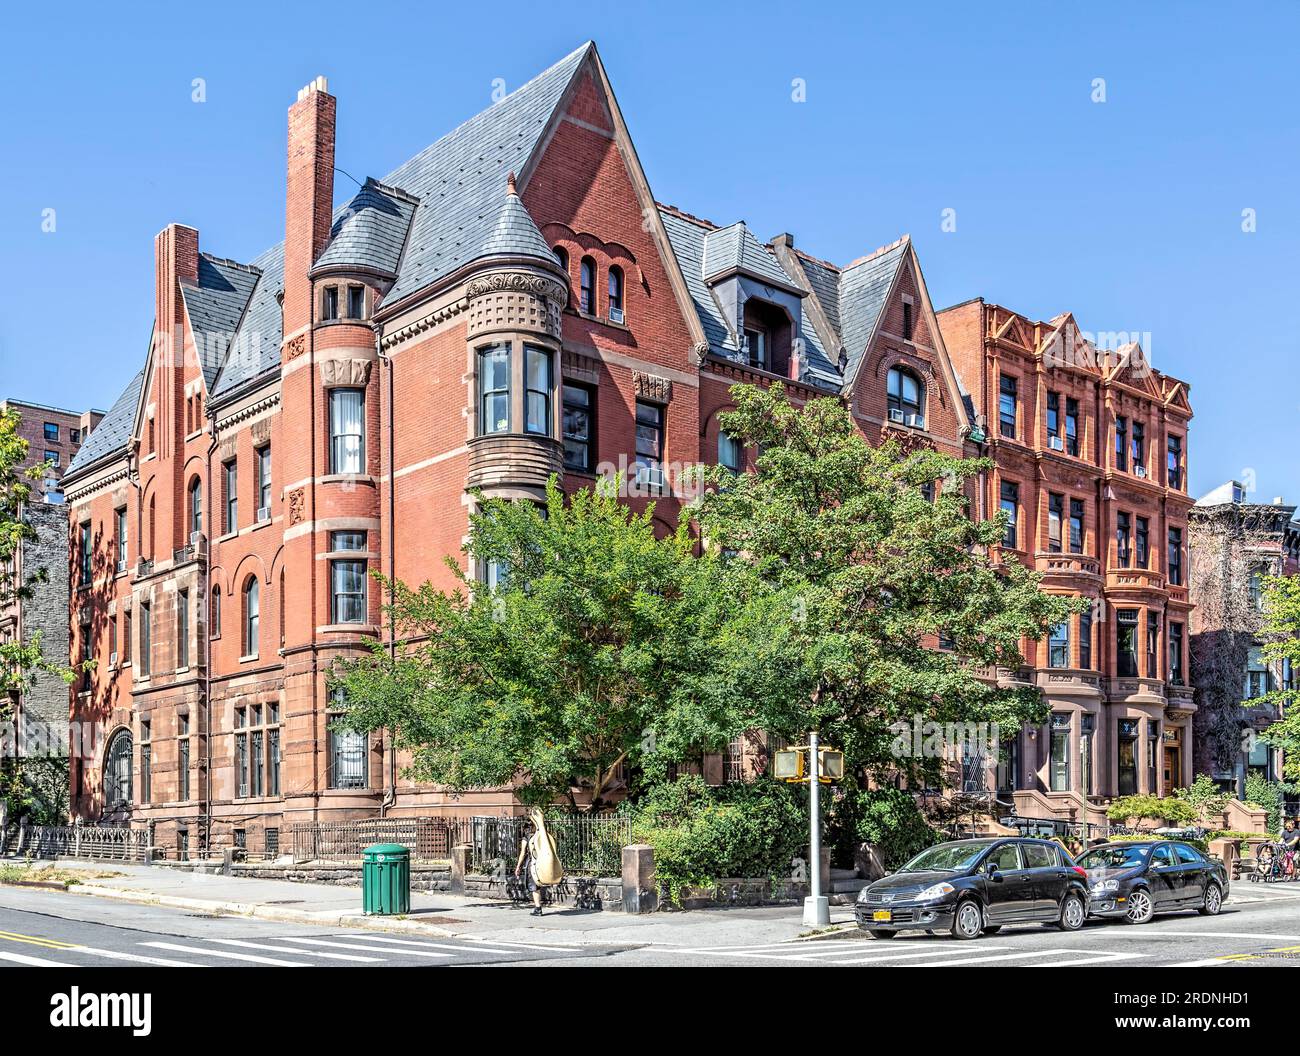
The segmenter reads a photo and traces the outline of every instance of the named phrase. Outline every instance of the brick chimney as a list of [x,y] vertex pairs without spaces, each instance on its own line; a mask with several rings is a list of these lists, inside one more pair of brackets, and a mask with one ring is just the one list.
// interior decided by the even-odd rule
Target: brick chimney
[[172,223],[155,237],[155,285],[154,396],[158,452],[163,457],[171,455],[177,443],[183,442],[183,415],[180,410],[184,400],[185,344],[184,309],[179,282],[198,283],[199,233],[194,228]]
[[319,77],[299,91],[297,101],[289,108],[286,193],[286,229],[284,271],[284,337],[287,341],[310,325],[311,318],[311,284],[307,274],[328,241],[332,212],[336,117],[336,99],[328,93],[326,78]]

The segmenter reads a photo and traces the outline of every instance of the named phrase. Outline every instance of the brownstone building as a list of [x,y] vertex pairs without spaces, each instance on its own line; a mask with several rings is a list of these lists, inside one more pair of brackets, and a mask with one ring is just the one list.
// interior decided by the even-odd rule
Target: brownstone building
[[1005,748],[997,783],[1024,816],[1078,818],[1081,794],[1093,798],[1090,820],[1105,820],[1099,799],[1141,792],[1167,794],[1191,780],[1190,729],[1194,706],[1188,675],[1189,598],[1187,461],[1190,412],[1186,384],[1151,368],[1140,345],[1128,342],[1114,351],[1101,350],[1079,331],[1070,313],[1043,323],[978,298],[939,312],[940,326],[953,361],[967,385],[995,468],[986,481],[985,502],[990,512],[1005,511],[1011,520],[999,555],[1041,572],[1048,592],[1092,599],[1092,609],[1056,628],[1046,641],[1024,643],[1025,667],[997,673],[1003,683],[1039,686],[1052,710],[1047,726],[1027,729]]
[[[679,473],[701,459],[743,466],[745,455],[717,426],[731,383],[784,381],[796,398],[843,394],[869,437],[892,430],[955,453],[974,453],[967,404],[945,350],[911,240],[903,238],[841,269],[800,252],[789,234],[764,244],[742,223],[719,226],[655,202],[594,46],[588,44],[333,209],[335,100],[318,80],[290,107],[285,240],[248,264],[202,252],[197,230],[172,224],[156,237],[156,320],[150,355],[67,473],[74,557],[73,648],[102,658],[98,672],[76,694],[72,713],[103,730],[99,751],[72,769],[73,810],[84,817],[156,823],[159,844],[273,840],[288,820],[442,811],[493,813],[516,808],[509,788],[453,799],[406,781],[384,739],[331,732],[330,663],[387,634],[370,570],[443,583],[443,556],[461,551],[473,488],[487,495],[535,500],[553,472],[572,490],[614,473],[630,504],[656,500],[656,518],[672,527],[683,499]],[[740,745],[705,766],[718,779],[745,769]]]
[[[388,636],[371,570],[446,586],[445,555],[460,555],[474,493],[535,501],[554,473],[570,491],[611,475],[634,507],[651,500],[666,531],[689,496],[679,476],[700,460],[742,467],[747,455],[718,428],[732,383],[782,381],[796,399],[830,394],[846,400],[870,440],[891,434],[962,456],[984,451],[985,344],[952,330],[967,359],[950,356],[950,324],[936,319],[913,243],[905,236],[841,268],[803,252],[788,233],[763,243],[743,222],[718,225],[655,201],[594,45],[587,44],[335,209],[333,203],[335,100],[317,80],[289,110],[285,241],[245,264],[206,253],[195,230],[173,224],[156,237],[156,323],[149,357],[67,473],[78,584],[71,604],[75,644],[106,661],[76,697],[72,712],[103,729],[101,748],[72,774],[74,808],[81,816],[156,823],[159,844],[273,843],[285,822],[420,812],[498,813],[518,808],[510,789],[484,790],[459,798],[408,782],[386,740],[331,731],[330,664]],[[1159,422],[1186,422],[1185,404],[1168,378],[1141,385],[1123,376],[1078,381],[1098,413],[1118,407],[1156,436]],[[1097,450],[1077,468],[1142,508],[1176,504],[1177,488],[1108,467]],[[1153,668],[1116,688],[1143,717],[1166,723],[1165,677]],[[1134,572],[1141,613],[1178,611],[1162,572]],[[715,781],[743,775],[753,762],[741,743],[703,765]],[[1063,696],[1075,713],[1101,711],[1102,683]],[[1107,584],[1097,567],[1057,581],[1102,597]],[[980,517],[995,508],[1000,475],[971,494]],[[1025,346],[1015,369],[1030,400],[1034,346]],[[1100,638],[1084,673],[1103,679],[1110,656]],[[1035,790],[1025,805],[1055,812],[1059,804]],[[1038,435],[1025,432],[1016,445],[1032,463]],[[1025,775],[1043,767],[1025,746]],[[994,374],[1014,359],[999,347]],[[490,584],[496,569],[467,570]],[[1017,559],[1033,561],[1028,534]]]
[[18,434],[28,442],[28,456],[19,468],[24,469],[46,463],[51,466],[33,490],[51,501],[62,501],[61,477],[76,455],[87,436],[105,415],[103,411],[94,409],[80,412],[12,398],[0,399],[0,412],[14,412],[20,416]]

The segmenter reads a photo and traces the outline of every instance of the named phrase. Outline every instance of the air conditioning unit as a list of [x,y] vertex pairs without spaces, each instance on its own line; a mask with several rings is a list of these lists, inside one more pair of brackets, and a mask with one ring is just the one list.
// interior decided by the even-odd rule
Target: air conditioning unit
[[1141,465],[1136,465],[1134,468],[1134,474],[1140,478],[1144,478],[1148,475],[1145,466]]
[[118,663],[118,653],[115,651],[110,654],[109,663],[109,668],[115,668]]
[[917,414],[906,415],[906,425],[914,428],[921,429],[925,429],[925,415]]
[[268,521],[271,519],[271,510],[269,506],[266,506],[257,508],[256,519],[258,523]]
[[190,539],[190,545],[196,557],[201,556],[206,556],[207,552],[207,540],[205,535],[202,531],[191,532]]
[[902,424],[905,417],[903,411],[899,409],[889,409],[889,418],[891,422]]
[[660,488],[664,487],[664,472],[662,467],[658,465],[638,464],[636,474],[636,485]]
[[127,561],[124,559],[119,559],[116,564],[116,571],[120,573],[126,571],[127,567]]
[[622,308],[610,307],[609,318],[612,323],[623,324],[624,322],[624,312]]
[[1060,451],[1064,451],[1064,442],[1062,438],[1058,436],[1049,436],[1049,447],[1053,450]]

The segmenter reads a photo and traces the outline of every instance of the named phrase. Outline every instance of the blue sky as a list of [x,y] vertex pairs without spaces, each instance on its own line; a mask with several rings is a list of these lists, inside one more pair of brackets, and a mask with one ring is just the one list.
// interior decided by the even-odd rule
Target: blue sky
[[[285,113],[299,86],[324,73],[339,101],[338,165],[357,179],[382,175],[488,103],[497,77],[512,89],[590,37],[598,44],[656,197],[721,223],[744,218],[763,237],[790,230],[800,248],[842,264],[910,231],[937,307],[980,295],[1042,319],[1070,309],[1085,330],[1148,333],[1154,366],[1190,382],[1195,417],[1190,450],[1192,489],[1198,494],[1231,477],[1257,481],[1257,498],[1300,501],[1300,390],[1293,377],[1300,350],[1293,310],[1300,287],[1300,66],[1294,60],[1300,5],[1262,3],[1236,14],[1223,4],[778,4],[622,3],[618,5],[267,4],[22,5],[9,13],[0,51],[0,90],[7,102],[0,138],[0,393],[73,407],[109,405],[144,357],[152,311],[152,235],[172,220],[199,228],[202,249],[247,261],[282,237]],[[792,102],[793,79],[806,82],[806,102]],[[194,78],[203,78],[207,101],[192,102]],[[956,231],[940,230],[946,209],[956,210]],[[1241,230],[1245,209],[1255,210],[1256,231]],[[1105,79],[1105,102],[1093,102],[1095,78]],[[55,231],[41,231],[46,209],[54,209]],[[340,198],[355,186],[338,174]]]

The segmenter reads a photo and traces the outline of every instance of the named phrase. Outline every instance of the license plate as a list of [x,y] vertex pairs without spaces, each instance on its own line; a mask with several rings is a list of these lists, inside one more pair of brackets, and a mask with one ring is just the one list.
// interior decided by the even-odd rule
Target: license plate
[[877,910],[873,912],[872,918],[874,922],[883,922],[887,923],[892,921],[892,910]]

